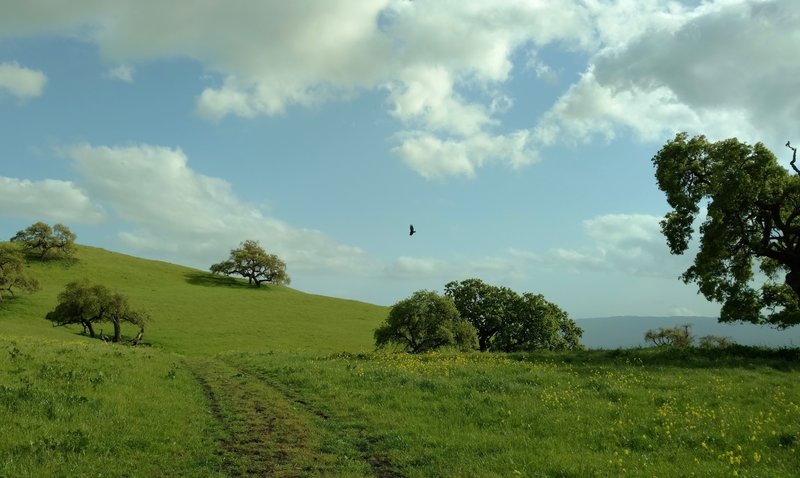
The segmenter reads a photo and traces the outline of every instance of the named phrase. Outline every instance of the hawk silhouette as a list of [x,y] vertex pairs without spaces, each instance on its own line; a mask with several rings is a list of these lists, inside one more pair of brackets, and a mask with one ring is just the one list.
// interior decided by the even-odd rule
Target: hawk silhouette
[[410,230],[409,235],[412,236],[413,236],[414,233],[415,235],[416,230],[415,230],[413,225],[410,225]]

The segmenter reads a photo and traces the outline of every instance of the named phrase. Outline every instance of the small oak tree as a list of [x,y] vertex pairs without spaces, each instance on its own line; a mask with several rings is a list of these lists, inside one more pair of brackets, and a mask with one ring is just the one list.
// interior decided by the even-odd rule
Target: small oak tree
[[231,250],[229,260],[211,265],[210,270],[213,274],[236,275],[247,278],[250,283],[259,288],[264,281],[278,285],[290,283],[290,279],[286,272],[286,264],[277,256],[266,252],[257,241],[247,240],[240,244],[240,247]]
[[25,229],[19,231],[11,239],[12,242],[17,242],[21,243],[28,254],[37,256],[41,259],[45,259],[50,254],[54,252],[60,253],[63,256],[71,256],[75,251],[75,244],[76,235],[70,231],[68,227],[61,224],[57,224],[51,228],[47,223],[38,222]]
[[444,346],[454,346],[462,350],[473,350],[477,348],[477,335],[473,326],[461,318],[452,300],[448,297],[443,297],[432,291],[422,290],[416,292],[410,297],[398,302],[391,308],[387,320],[374,333],[377,348],[392,344],[398,344],[408,352],[419,353],[434,350]]
[[46,319],[52,322],[54,326],[61,326],[71,324],[81,324],[92,338],[96,337],[94,325],[101,322],[110,322],[114,328],[113,342],[119,342],[121,338],[121,325],[125,322],[139,326],[141,335],[149,318],[147,314],[131,307],[127,297],[100,284],[93,285],[86,281],[74,281],[67,284],[62,292],[58,296],[58,303],[54,309],[46,315]]
[[10,244],[0,244],[0,302],[3,298],[2,291],[5,291],[14,296],[13,288],[28,292],[33,292],[39,289],[39,284],[37,280],[28,275],[25,266],[25,260],[23,255],[17,248]]

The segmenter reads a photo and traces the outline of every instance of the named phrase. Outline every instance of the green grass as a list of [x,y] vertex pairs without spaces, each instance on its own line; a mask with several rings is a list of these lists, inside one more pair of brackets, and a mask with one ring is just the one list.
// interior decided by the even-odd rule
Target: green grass
[[219,428],[208,408],[199,383],[169,354],[154,349],[113,346],[97,341],[69,342],[25,337],[0,337],[0,469],[0,476],[16,477],[77,476],[226,476],[220,455],[216,453]]
[[[63,338],[77,334],[81,328],[53,329],[42,317],[55,306],[57,295],[68,281],[86,278],[128,295],[133,306],[147,310],[154,318],[146,329],[144,341],[166,350],[184,354],[209,354],[226,351],[282,350],[339,351],[367,351],[373,348],[372,332],[385,317],[387,309],[376,305],[304,293],[287,287],[265,285],[258,289],[248,287],[245,281],[218,277],[205,272],[157,261],[151,261],[79,245],[75,263],[67,263],[59,261],[33,262],[30,266],[31,273],[42,283],[42,290],[32,295],[23,295],[0,304],[0,334],[30,335]],[[136,330],[130,329],[127,335],[134,335]],[[106,332],[110,331],[110,325],[106,324]]]
[[[755,476],[796,477],[800,462],[800,351],[768,351],[743,347],[714,351],[653,349],[504,355],[440,353],[417,356],[373,352],[372,330],[387,316],[384,307],[299,292],[287,287],[248,288],[245,283],[196,270],[80,246],[76,262],[33,262],[29,270],[42,282],[42,291],[0,302],[0,476],[128,476],[427,477]],[[84,277],[129,295],[133,305],[147,309],[153,317],[142,346],[109,345],[80,335],[78,328],[52,327],[43,319],[66,282]]]
[[[304,403],[307,409],[330,418],[319,426],[383,459],[399,475],[411,477],[614,476],[750,476],[793,477],[800,468],[800,366],[778,357],[752,357],[744,364],[736,357],[710,359],[697,352],[693,360],[645,350],[620,355],[600,353],[511,356],[495,354],[431,354],[414,357],[406,354],[338,354],[325,357],[273,354],[240,354],[223,357],[252,379],[263,382]],[[558,359],[572,358],[572,364]]]

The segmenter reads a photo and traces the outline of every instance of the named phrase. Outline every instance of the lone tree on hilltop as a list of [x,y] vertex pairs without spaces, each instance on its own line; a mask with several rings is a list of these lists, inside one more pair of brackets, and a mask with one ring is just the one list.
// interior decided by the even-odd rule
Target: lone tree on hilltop
[[[703,136],[688,137],[687,133],[681,133],[664,145],[653,158],[659,188],[666,193],[667,201],[672,208],[661,222],[661,228],[672,254],[683,254],[688,250],[695,223],[704,205],[706,213],[700,228],[699,250],[692,265],[680,276],[685,283],[695,282],[706,299],[722,303],[720,322],[744,321],[769,324],[784,328],[800,323],[800,176],[790,173],[761,142],[751,146],[734,138],[712,143]],[[759,288],[754,282],[756,266],[766,277]]]
[[477,348],[477,337],[474,327],[468,322],[460,318],[458,311],[450,298],[441,296],[432,291],[420,290],[408,298],[398,302],[391,308],[387,320],[374,333],[377,348],[392,344],[397,344],[407,351],[413,353],[431,351],[447,345],[455,346],[462,350],[473,350]]
[[521,295],[508,288],[489,285],[478,279],[469,279],[459,282],[451,282],[445,285],[445,294],[452,299],[462,318],[470,322],[477,330],[480,350],[484,351],[488,350],[508,352],[536,349],[564,350],[582,348],[579,341],[583,331],[564,311],[538,294],[525,293]]
[[277,256],[266,252],[257,241],[247,240],[240,244],[240,247],[231,250],[229,260],[211,265],[210,270],[213,274],[236,275],[247,278],[249,283],[259,288],[264,281],[278,285],[290,283],[290,279],[286,272],[286,264]]
[[21,243],[28,254],[44,259],[50,254],[56,252],[66,257],[71,256],[75,251],[75,244],[76,235],[70,231],[68,227],[61,224],[57,224],[52,227],[43,222],[38,222],[25,229],[17,232],[11,239],[12,242],[17,242]]
[[54,309],[46,315],[46,319],[52,322],[54,326],[61,326],[71,324],[81,324],[93,339],[97,336],[93,325],[102,322],[111,322],[114,332],[112,342],[119,342],[121,338],[121,331],[122,323],[126,322],[139,326],[140,330],[137,342],[140,340],[149,317],[145,312],[133,309],[130,305],[127,297],[100,284],[93,285],[85,281],[74,281],[67,284],[62,292],[58,296],[58,303]]
[[25,260],[23,255],[17,248],[10,244],[0,244],[0,301],[3,301],[2,291],[5,291],[14,296],[13,289],[16,288],[28,292],[33,292],[39,289],[39,282],[34,278],[28,276],[25,266]]

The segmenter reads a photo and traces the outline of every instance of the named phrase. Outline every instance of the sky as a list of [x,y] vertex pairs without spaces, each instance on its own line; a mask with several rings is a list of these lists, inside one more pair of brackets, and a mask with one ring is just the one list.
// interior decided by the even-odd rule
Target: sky
[[622,315],[716,315],[720,309],[677,278],[693,257],[670,255],[658,223],[670,207],[656,184],[651,159],[678,131],[766,144],[785,165],[791,159],[786,140],[800,141],[800,13],[795,1],[527,0],[308,0],[296,1],[0,0],[0,234],[9,237],[36,221],[67,224],[82,243],[132,255],[206,269],[248,238],[285,260],[292,288],[388,306],[422,288],[441,292],[446,282],[471,278],[545,296],[576,318]]

